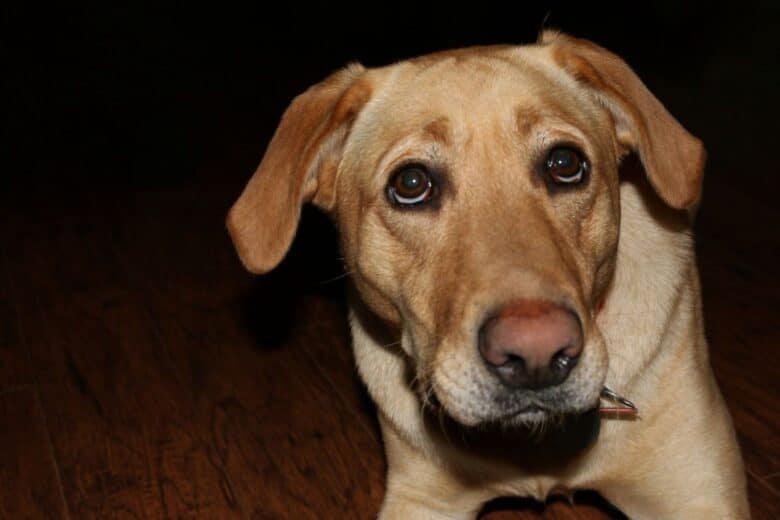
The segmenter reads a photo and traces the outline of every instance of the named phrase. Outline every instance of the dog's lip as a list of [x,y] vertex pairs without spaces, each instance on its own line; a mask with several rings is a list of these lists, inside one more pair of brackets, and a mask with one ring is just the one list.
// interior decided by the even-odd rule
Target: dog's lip
[[513,410],[508,413],[504,414],[496,419],[499,422],[512,420],[523,416],[527,416],[541,414],[546,415],[554,412],[551,409],[533,402],[532,404],[526,405],[516,410]]
[[572,410],[570,409],[560,410],[544,404],[536,402],[532,402],[516,409],[511,410],[496,418],[495,421],[500,422],[510,422],[519,418],[542,415],[544,416],[551,415],[579,415],[587,412],[598,406],[598,402],[581,410]]
[[[599,397],[589,406],[573,408],[565,406],[556,406],[541,399],[531,396],[521,404],[517,403],[503,403],[501,413],[478,420],[479,423],[500,423],[509,424],[531,418],[537,420],[552,416],[574,416],[584,414],[599,406]],[[448,415],[454,418],[458,423],[457,415],[441,401],[436,391],[431,390],[424,402],[430,410],[442,409]]]
[[548,412],[550,411],[546,408],[537,404],[530,404],[515,411],[511,414],[512,416],[519,415],[526,413],[539,412]]
[[[539,414],[543,414],[545,415],[555,413],[552,409],[536,402],[532,402],[516,409],[511,410],[508,412],[490,420],[490,422],[502,422],[511,421],[524,415]],[[435,409],[442,407],[446,410],[439,399],[436,392],[432,392],[429,396],[427,405],[433,409]]]

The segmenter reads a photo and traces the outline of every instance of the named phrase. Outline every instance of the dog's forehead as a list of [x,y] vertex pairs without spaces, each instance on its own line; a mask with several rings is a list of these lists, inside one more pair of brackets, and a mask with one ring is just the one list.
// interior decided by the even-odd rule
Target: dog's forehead
[[506,129],[518,125],[522,127],[525,114],[530,119],[545,115],[574,123],[583,121],[583,113],[571,110],[572,105],[582,107],[590,104],[582,92],[578,92],[573,82],[553,65],[545,50],[537,46],[512,47],[508,46],[494,46],[462,49],[423,56],[374,71],[377,88],[374,101],[367,107],[366,117],[372,121],[374,128],[381,127],[385,135],[395,131],[404,132],[429,126],[432,121],[444,121],[450,126],[473,127],[478,126],[484,131],[487,126]]

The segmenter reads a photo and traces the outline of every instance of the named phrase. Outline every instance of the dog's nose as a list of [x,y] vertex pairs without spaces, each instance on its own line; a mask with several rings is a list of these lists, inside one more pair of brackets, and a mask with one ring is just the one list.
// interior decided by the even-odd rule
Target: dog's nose
[[505,383],[511,386],[532,389],[539,389],[560,384],[565,380],[576,364],[583,347],[581,324],[575,313],[565,307],[542,301],[521,301],[507,306],[497,315],[487,320],[481,327],[479,337],[479,350],[488,367]]

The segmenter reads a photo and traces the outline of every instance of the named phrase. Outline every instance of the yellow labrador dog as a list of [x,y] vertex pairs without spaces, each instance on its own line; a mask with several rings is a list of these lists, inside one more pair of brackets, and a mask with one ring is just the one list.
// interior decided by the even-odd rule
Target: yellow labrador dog
[[[584,488],[597,490],[633,519],[741,519],[749,516],[743,467],[730,418],[713,377],[703,331],[699,283],[689,222],[699,199],[705,156],[703,145],[676,121],[620,58],[592,43],[547,30],[535,45],[472,48],[433,54],[373,70],[350,65],[298,96],[286,111],[258,169],[229,213],[227,225],[243,263],[251,272],[266,273],[282,260],[296,231],[302,203],[312,202],[333,217],[339,229],[346,266],[352,275],[351,322],[357,368],[378,408],[388,463],[387,488],[380,519],[474,519],[484,502],[502,494],[537,497]],[[625,173],[634,157],[639,175]]]

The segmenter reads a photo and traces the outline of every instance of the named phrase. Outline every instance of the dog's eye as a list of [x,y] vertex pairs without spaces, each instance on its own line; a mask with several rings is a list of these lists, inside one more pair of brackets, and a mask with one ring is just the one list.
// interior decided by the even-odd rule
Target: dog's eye
[[562,146],[552,149],[546,160],[545,167],[547,173],[554,182],[558,184],[576,184],[582,181],[587,173],[588,165],[578,150],[569,147]]
[[398,205],[405,206],[417,205],[430,199],[433,195],[434,187],[430,174],[424,167],[417,165],[403,167],[392,175],[387,190],[390,201]]

